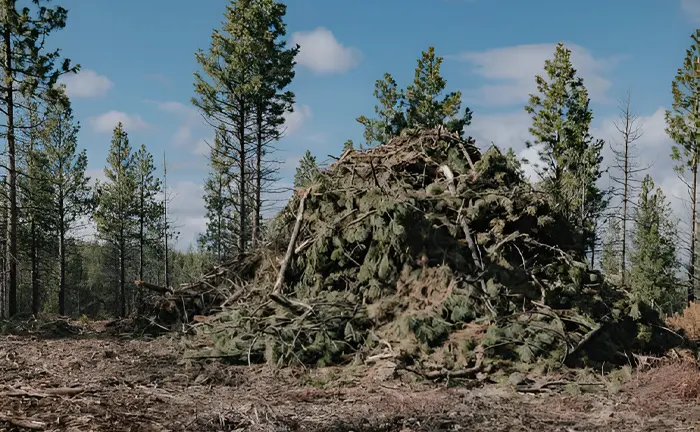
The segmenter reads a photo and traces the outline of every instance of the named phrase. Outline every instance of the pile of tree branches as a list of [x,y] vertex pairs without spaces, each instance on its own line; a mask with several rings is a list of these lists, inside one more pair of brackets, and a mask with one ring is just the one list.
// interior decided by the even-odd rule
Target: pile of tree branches
[[525,180],[517,159],[492,147],[482,155],[474,144],[441,127],[420,131],[407,130],[390,142],[365,151],[348,150],[328,169],[319,171],[276,218],[267,247],[228,267],[238,280],[225,283],[230,292],[221,311],[197,330],[210,344],[208,355],[227,357],[239,363],[305,364],[322,365],[389,357],[422,363],[423,369],[475,371],[492,361],[584,363],[626,361],[630,352],[654,352],[665,349],[677,337],[661,329],[659,316],[605,282],[598,272],[590,270],[576,251],[575,230],[550,207],[545,196]]

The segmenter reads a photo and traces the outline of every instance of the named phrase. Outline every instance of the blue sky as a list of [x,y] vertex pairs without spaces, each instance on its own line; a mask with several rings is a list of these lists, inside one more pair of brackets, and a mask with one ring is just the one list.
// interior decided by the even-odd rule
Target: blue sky
[[[443,70],[450,89],[463,91],[465,103],[476,113],[470,132],[483,147],[492,141],[503,147],[512,146],[524,156],[532,156],[524,146],[529,118],[522,108],[534,85],[534,74],[541,72],[544,60],[552,55],[556,42],[563,41],[573,50],[573,61],[589,88],[596,118],[594,131],[600,138],[615,139],[611,122],[617,112],[616,99],[631,91],[633,106],[641,117],[646,132],[639,145],[644,157],[655,163],[652,173],[671,197],[683,193],[668,160],[671,145],[665,136],[662,107],[669,106],[671,81],[700,19],[700,0],[591,0],[584,2],[501,0],[367,0],[346,1],[296,0],[287,2],[288,40],[302,45],[293,88],[297,96],[296,112],[288,117],[288,136],[279,144],[285,182],[290,182],[297,160],[308,147],[322,162],[331,154],[338,154],[345,139],[361,140],[362,129],[353,119],[361,114],[373,114],[373,83],[385,72],[391,72],[402,87],[409,83],[420,52],[433,44],[438,54],[446,57]],[[82,127],[80,144],[88,149],[91,175],[100,178],[115,123],[123,120],[134,148],[144,142],[159,162],[167,151],[170,181],[175,196],[172,208],[182,232],[180,247],[185,247],[204,226],[201,187],[207,171],[203,141],[212,137],[189,102],[193,94],[194,52],[199,48],[208,49],[212,29],[220,27],[227,0],[209,0],[198,2],[179,0],[58,0],[69,10],[68,27],[52,36],[50,44],[61,47],[65,56],[82,65],[82,72],[65,80]],[[680,202],[674,207],[682,213]]]

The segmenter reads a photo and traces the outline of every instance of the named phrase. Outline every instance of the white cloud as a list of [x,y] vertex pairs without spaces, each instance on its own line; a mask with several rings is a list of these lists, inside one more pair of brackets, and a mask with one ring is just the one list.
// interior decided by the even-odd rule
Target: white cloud
[[300,130],[305,121],[309,120],[313,115],[311,109],[308,105],[300,104],[293,104],[293,112],[285,112],[284,117],[285,121],[284,125],[285,131],[285,136],[289,136]]
[[149,124],[144,121],[140,116],[112,110],[99,116],[88,118],[88,122],[94,131],[98,133],[111,133],[120,121],[127,132],[144,130],[149,128]]
[[170,216],[174,221],[174,230],[179,231],[180,235],[176,247],[183,249],[195,242],[198,235],[206,230],[206,224],[203,194],[204,194],[203,185],[190,181],[176,181],[173,186],[167,191],[172,200],[169,204],[169,210]]
[[681,0],[680,3],[681,9],[686,16],[695,22],[700,22],[700,0]]
[[319,27],[311,31],[294,32],[291,36],[291,43],[300,45],[300,51],[296,58],[297,63],[306,67],[318,74],[335,74],[345,72],[357,66],[360,62],[362,58],[362,54],[358,49],[342,45],[334,36],[331,31],[323,27]]
[[[473,65],[475,73],[489,80],[495,81],[472,92],[465,92],[465,96],[484,106],[521,105],[527,102],[529,94],[536,92],[535,76],[544,74],[544,62],[552,57],[555,51],[556,43],[534,44],[491,49],[480,52],[465,52],[453,57]],[[595,57],[589,50],[574,44],[565,44],[572,51],[571,60],[579,75],[583,78],[592,100],[599,103],[607,103],[611,101],[607,94],[611,84],[604,74],[620,61],[620,57],[602,58]]]
[[59,83],[64,84],[66,88],[67,95],[72,98],[91,98],[104,96],[114,85],[112,81],[105,76],[99,74],[92,70],[86,69],[74,74],[68,74],[63,76],[59,79]]
[[201,149],[201,145],[203,141],[202,135],[209,133],[206,124],[198,111],[193,107],[177,101],[159,101],[147,100],[146,102],[156,104],[157,108],[162,111],[179,117],[181,123],[176,130],[172,138],[172,146],[179,148],[189,148],[192,154],[202,154]]

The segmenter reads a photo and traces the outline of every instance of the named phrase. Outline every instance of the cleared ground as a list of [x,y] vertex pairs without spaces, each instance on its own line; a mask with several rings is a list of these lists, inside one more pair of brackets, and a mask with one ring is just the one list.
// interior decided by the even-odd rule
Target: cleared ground
[[671,365],[636,375],[615,395],[603,390],[581,394],[561,390],[521,393],[504,384],[469,389],[469,384],[447,386],[443,384],[420,385],[385,379],[383,367],[364,370],[325,369],[320,371],[278,370],[262,367],[237,367],[224,365],[219,362],[184,360],[179,340],[166,337],[149,340],[120,339],[98,330],[81,336],[55,337],[0,335],[0,430],[147,431],[449,431],[665,431],[700,430],[700,407],[696,404],[700,373],[694,367]]

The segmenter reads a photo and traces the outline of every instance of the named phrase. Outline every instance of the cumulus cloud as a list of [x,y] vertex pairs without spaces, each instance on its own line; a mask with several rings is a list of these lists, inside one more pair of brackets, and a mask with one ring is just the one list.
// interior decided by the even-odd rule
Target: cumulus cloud
[[296,32],[291,35],[291,43],[300,45],[300,51],[296,58],[297,63],[306,67],[318,74],[336,74],[345,72],[357,66],[360,62],[362,58],[361,52],[355,48],[345,46],[338,41],[330,30],[323,27],[319,27],[311,31]]
[[[479,52],[464,52],[452,57],[472,65],[474,72],[492,82],[474,91],[465,94],[471,101],[484,106],[498,106],[521,105],[527,102],[529,94],[536,91],[535,75],[543,75],[544,62],[553,56],[556,43],[522,45],[491,49]],[[603,103],[612,102],[607,93],[611,86],[611,82],[604,75],[618,63],[621,57],[601,58],[595,56],[588,50],[576,44],[565,44],[571,51],[572,62],[578,73],[584,80],[590,96],[594,102]]]
[[59,79],[59,83],[65,85],[67,95],[72,98],[92,98],[104,96],[112,89],[114,85],[112,81],[105,76],[99,74],[92,70],[86,69],[74,74],[66,74]]
[[209,129],[198,111],[193,106],[187,105],[177,101],[162,101],[146,100],[147,103],[155,104],[160,111],[176,116],[180,122],[172,137],[172,146],[179,148],[188,148],[192,154],[202,154],[202,150],[203,136],[210,133]]
[[88,118],[88,122],[94,132],[101,133],[111,133],[120,121],[127,132],[144,130],[149,128],[149,124],[144,121],[139,115],[135,115],[113,110],[98,116]]
[[300,104],[293,104],[293,112],[286,112],[284,115],[284,120],[285,136],[289,136],[300,130],[304,123],[313,116],[311,109],[308,105]]
[[206,223],[203,193],[203,185],[190,181],[182,180],[174,183],[172,187],[169,187],[168,194],[172,200],[169,204],[170,217],[174,220],[174,229],[180,233],[176,247],[183,249],[195,242],[198,235],[206,230]]

